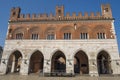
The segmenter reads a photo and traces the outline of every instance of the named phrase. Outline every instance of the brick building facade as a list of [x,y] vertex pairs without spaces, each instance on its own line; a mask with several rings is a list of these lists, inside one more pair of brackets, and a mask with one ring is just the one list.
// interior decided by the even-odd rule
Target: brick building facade
[[60,72],[76,74],[80,74],[82,75],[87,74],[93,76],[93,75],[97,76],[101,74],[120,74],[120,60],[118,51],[118,47],[116,39],[115,31],[114,26],[114,19],[112,16],[112,12],[111,8],[109,4],[102,4],[101,7],[101,13],[99,12],[98,11],[95,15],[92,11],[89,16],[87,12],[86,12],[83,17],[82,13],[78,13],[78,15],[75,14],[77,13],[72,13],[72,17],[69,12],[68,14],[67,12],[65,16],[64,10],[64,6],[56,6],[56,13],[54,16],[51,12],[48,16],[48,14],[32,14],[34,15],[26,14],[27,15],[21,14],[21,9],[19,8],[12,8],[9,22],[8,27],[7,38],[6,38],[4,50],[1,63],[0,72],[1,74],[12,73],[17,72],[23,75],[26,75],[32,73],[56,73]]

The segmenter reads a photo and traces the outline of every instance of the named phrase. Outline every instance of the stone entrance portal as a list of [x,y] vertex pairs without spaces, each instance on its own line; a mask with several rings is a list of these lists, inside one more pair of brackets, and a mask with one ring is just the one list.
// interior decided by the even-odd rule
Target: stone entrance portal
[[88,58],[86,54],[84,53],[86,52],[80,51],[79,51],[75,54],[74,59],[74,73],[79,74],[88,74],[89,73],[88,62]]
[[18,51],[16,51],[12,53],[9,58],[7,70],[7,73],[13,73],[20,72],[21,63],[22,59],[22,54]]
[[55,52],[55,53],[52,58],[52,61],[51,72],[66,72],[66,58],[63,52],[59,51]]
[[30,70],[29,68],[30,71],[28,72],[33,73],[38,73],[42,71],[43,71],[43,66],[44,58],[41,52],[37,51],[33,53],[30,59]]
[[111,74],[112,72],[111,68],[111,64],[110,57],[108,53],[104,51],[102,51],[98,54],[97,58],[98,72],[100,74]]

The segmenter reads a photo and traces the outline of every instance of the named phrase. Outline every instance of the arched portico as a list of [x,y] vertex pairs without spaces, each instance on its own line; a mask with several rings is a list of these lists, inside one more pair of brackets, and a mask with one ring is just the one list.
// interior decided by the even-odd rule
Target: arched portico
[[10,56],[8,61],[7,72],[8,73],[17,73],[18,72],[19,74],[21,67],[22,59],[23,57],[20,51],[17,50],[13,52]]
[[29,67],[29,73],[38,73],[42,71],[43,71],[44,58],[43,54],[39,51],[38,50],[36,51],[31,55]]
[[66,72],[66,58],[63,52],[58,50],[59,51],[56,51],[52,57],[52,58],[51,62],[52,60],[51,65],[52,63],[51,68],[51,72]]
[[88,60],[88,56],[85,54],[86,53],[81,50],[77,52],[74,57],[74,73],[79,74],[77,73],[84,74],[88,74],[89,72]]
[[111,58],[109,54],[105,51],[104,50],[100,52],[99,52],[97,57],[97,61],[98,73],[101,74],[111,74],[112,73],[111,66]]

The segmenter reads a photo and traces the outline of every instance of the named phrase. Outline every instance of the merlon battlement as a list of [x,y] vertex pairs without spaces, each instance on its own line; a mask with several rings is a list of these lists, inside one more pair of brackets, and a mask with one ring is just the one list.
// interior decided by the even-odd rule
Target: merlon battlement
[[64,6],[56,6],[56,11],[55,15],[51,13],[49,14],[43,13],[45,14],[31,14],[33,15],[29,14],[22,14],[20,13],[21,9],[17,7],[18,8],[13,8],[11,9],[11,13],[10,20],[12,21],[21,20],[19,21],[24,20],[65,20],[80,19],[112,19],[113,17],[112,16],[112,12],[109,4],[102,4],[101,7],[101,11],[102,9],[101,13],[99,12],[95,12],[97,13],[91,12],[90,14],[86,12],[82,15],[81,11],[80,13],[79,11],[78,16],[74,11],[71,16],[70,13],[66,12],[68,13],[64,14]]

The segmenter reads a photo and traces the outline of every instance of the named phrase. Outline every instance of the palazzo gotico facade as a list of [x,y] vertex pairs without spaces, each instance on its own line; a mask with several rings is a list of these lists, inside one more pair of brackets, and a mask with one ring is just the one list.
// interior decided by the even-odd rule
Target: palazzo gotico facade
[[97,12],[95,13],[91,12],[89,16],[87,12],[82,15],[83,14],[79,12],[77,16],[75,12],[71,16],[70,13],[64,13],[64,6],[56,6],[55,13],[55,15],[51,14],[53,13],[47,14],[21,14],[21,9],[17,7],[18,8],[12,8],[10,13],[10,17],[8,26],[7,37],[5,41],[5,44],[1,62],[0,70],[0,74],[19,73],[22,75],[27,75],[33,73],[43,73],[43,74],[47,73],[62,72],[67,73],[78,74],[82,75],[87,74],[91,76],[97,76],[103,74],[120,74],[120,61],[117,42],[115,33],[114,24],[114,19],[112,15],[112,11],[110,5],[108,4],[102,4],[101,7],[101,12]]

